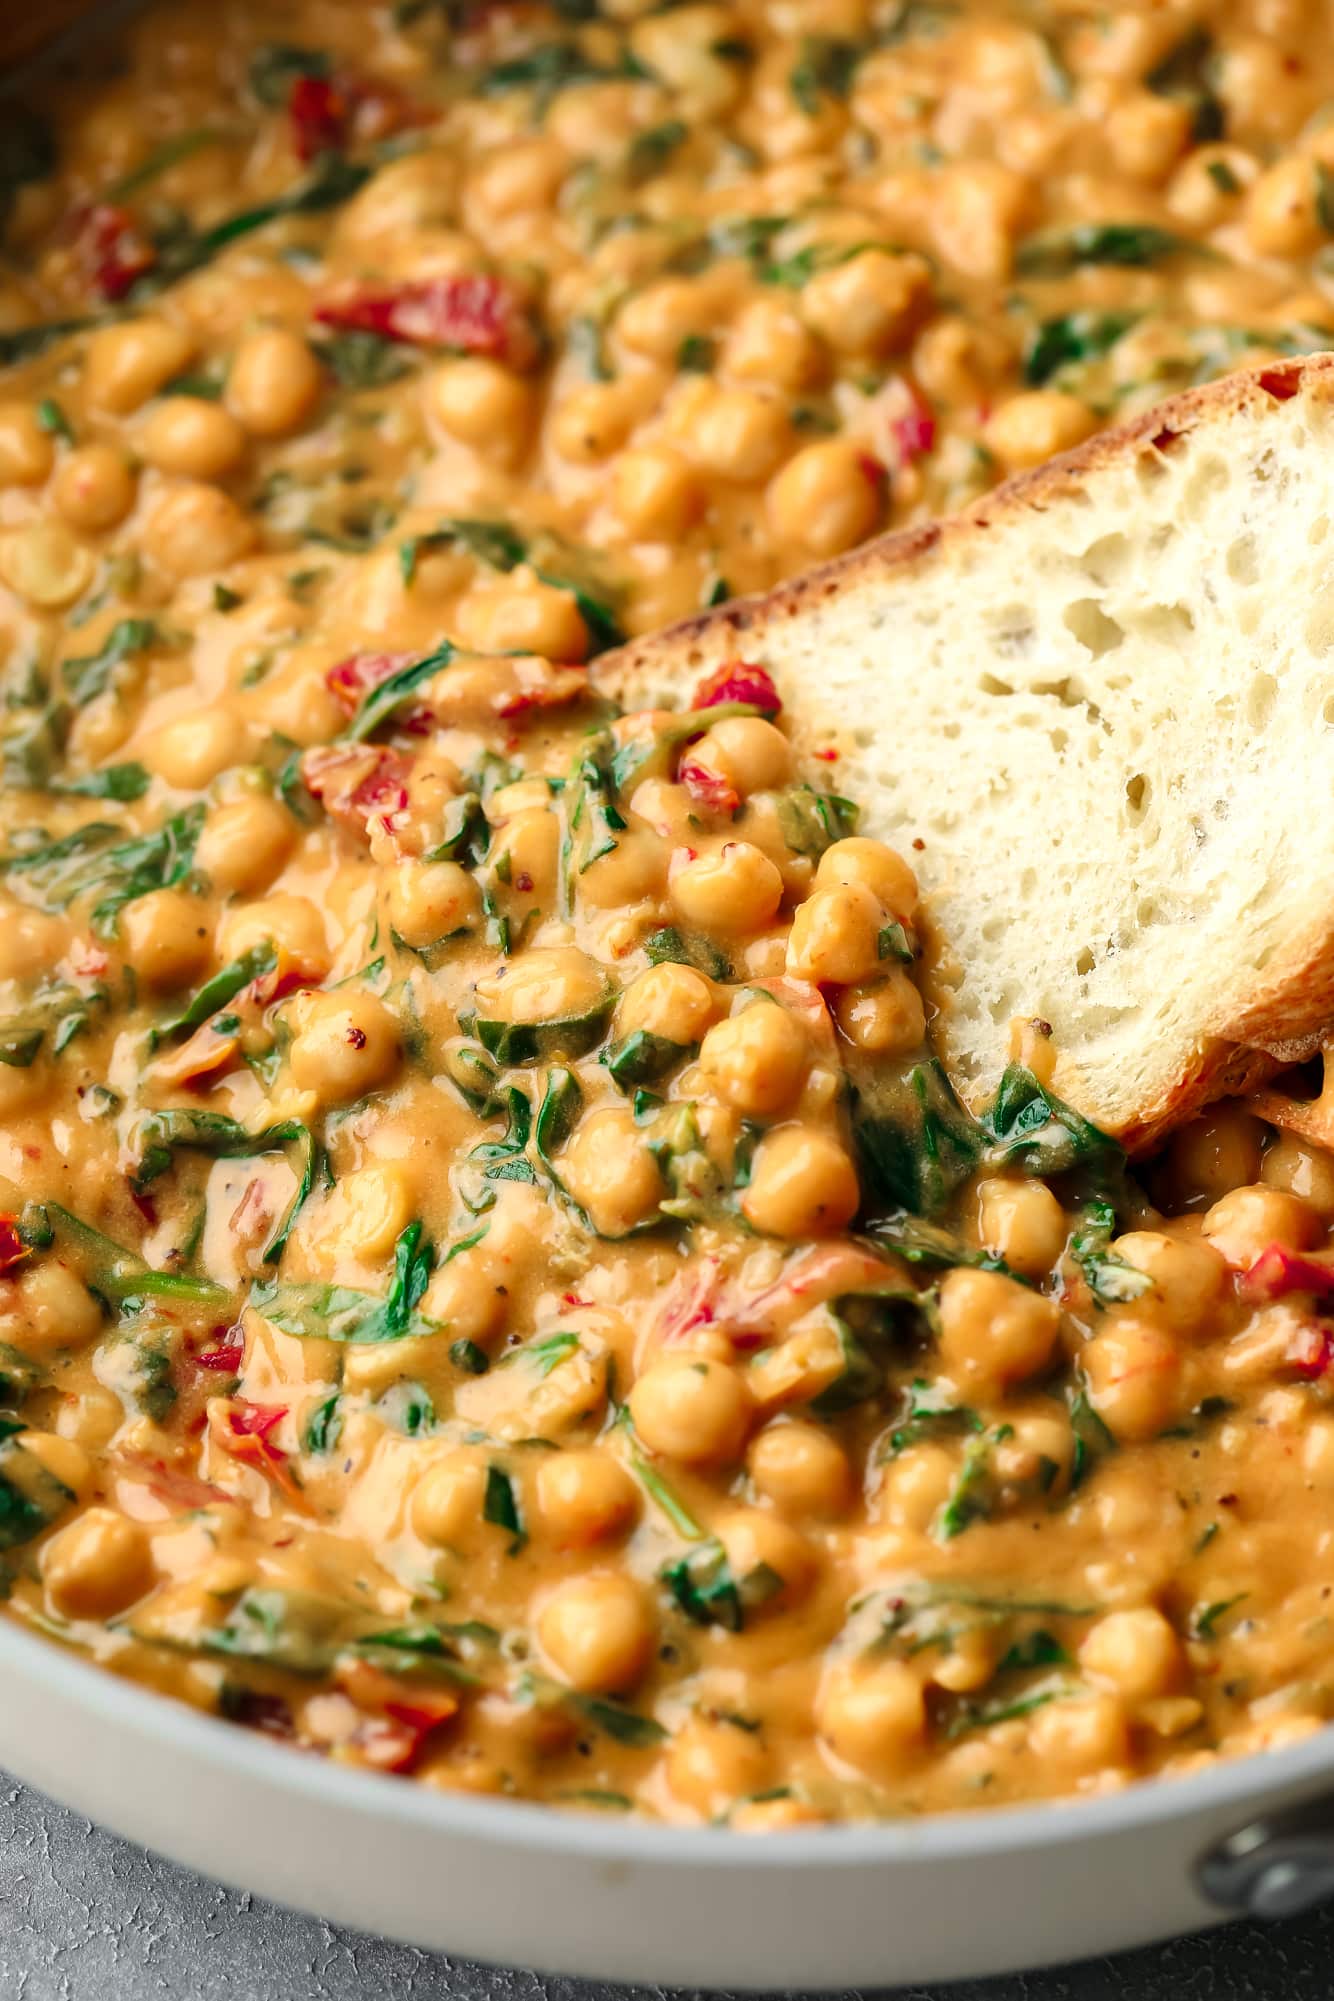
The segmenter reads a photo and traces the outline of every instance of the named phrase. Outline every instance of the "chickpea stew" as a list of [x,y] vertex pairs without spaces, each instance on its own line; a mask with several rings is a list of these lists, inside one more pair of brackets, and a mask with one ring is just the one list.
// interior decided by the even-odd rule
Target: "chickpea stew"
[[1331,1709],[1327,1552],[1334,1515],[1334,1158],[1309,1107],[1286,1130],[1228,1106],[1184,1131],[1139,1185],[1115,1144],[1051,1095],[1043,1024],[1016,1024],[1015,1062],[984,1118],[965,1111],[929,1050],[911,860],[862,835],[833,763],[799,769],[764,668],[740,659],[664,713],[617,715],[588,666],[606,646],[968,495],[1181,383],[1330,338],[1334,153],[1324,9],[1296,0],[1089,10],[1017,0],[535,4],[191,3],[151,7],[7,125],[0,161],[7,253],[0,279],[0,875],[0,1566],[10,1615],[119,1673],[313,1752],[452,1788],[753,1830],[1106,1788],[1313,1730]]

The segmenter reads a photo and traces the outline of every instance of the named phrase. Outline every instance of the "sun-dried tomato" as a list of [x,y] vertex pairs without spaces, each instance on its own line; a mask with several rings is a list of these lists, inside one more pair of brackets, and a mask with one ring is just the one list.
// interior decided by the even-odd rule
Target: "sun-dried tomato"
[[758,707],[771,716],[781,712],[782,704],[769,673],[761,666],[737,659],[725,663],[702,681],[696,689],[690,706],[695,709],[704,709],[727,703],[743,703]]
[[442,348],[499,359],[521,368],[537,357],[537,339],[531,319],[513,287],[498,275],[482,273],[460,273],[410,281],[394,287],[361,290],[317,307],[315,317],[319,323],[342,330],[372,333],[387,339],[425,347]]

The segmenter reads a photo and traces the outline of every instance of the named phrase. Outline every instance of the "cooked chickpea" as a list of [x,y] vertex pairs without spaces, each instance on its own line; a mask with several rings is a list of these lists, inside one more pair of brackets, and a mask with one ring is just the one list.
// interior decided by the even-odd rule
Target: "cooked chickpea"
[[1193,1203],[1204,1199],[1215,1200],[1240,1185],[1255,1183],[1259,1173],[1264,1129],[1258,1119],[1233,1105],[1217,1106],[1183,1127],[1173,1137],[1166,1155],[1168,1175],[1179,1198]]
[[413,1491],[410,1514],[413,1530],[424,1541],[438,1548],[450,1548],[471,1538],[483,1516],[487,1466],[475,1453],[457,1450],[439,1459],[426,1470]]
[[161,728],[145,747],[145,762],[170,785],[191,790],[204,789],[216,775],[242,760],[247,742],[246,725],[230,710],[221,705],[194,707]]
[[33,486],[42,484],[50,472],[55,456],[51,435],[41,425],[35,406],[25,402],[9,401],[0,404],[0,486]]
[[55,519],[34,520],[0,537],[0,577],[27,604],[38,610],[57,610],[73,603],[91,584],[95,569],[94,556],[87,546],[76,539],[64,521]]
[[1183,1332],[1208,1331],[1209,1318],[1222,1301],[1225,1282],[1225,1264],[1217,1249],[1210,1243],[1148,1230],[1124,1232],[1110,1245],[1114,1255],[1150,1280],[1151,1289],[1136,1300],[1141,1311],[1149,1300],[1161,1302],[1169,1325]]
[[203,481],[216,480],[235,470],[246,453],[246,434],[234,416],[221,405],[201,398],[182,395],[165,398],[153,406],[138,434],[138,448],[147,462],[161,471]]
[[103,1308],[72,1268],[50,1256],[21,1273],[16,1289],[24,1350],[39,1358],[86,1346],[102,1332]]
[[249,552],[258,535],[254,521],[221,488],[205,483],[183,483],[164,494],[154,507],[144,527],[145,548],[153,561],[174,578],[185,579],[224,569]]
[[1130,1310],[1116,1314],[1083,1349],[1081,1359],[1095,1410],[1119,1441],[1134,1441],[1153,1438],[1169,1427],[1179,1415],[1182,1389],[1181,1357],[1170,1336],[1154,1323]]
[[687,756],[689,765],[714,773],[743,796],[780,787],[789,780],[792,770],[792,749],[785,735],[772,724],[759,717],[731,717],[713,725],[702,738],[690,746]]
[[322,395],[324,376],[318,360],[305,339],[290,330],[278,328],[253,333],[241,342],[232,361],[226,384],[226,406],[232,417],[251,435],[264,439],[287,437],[304,428],[313,415]]
[[619,835],[611,848],[588,863],[578,874],[577,895],[581,905],[600,910],[623,910],[646,899],[658,899],[664,887],[668,858],[662,844],[647,832],[632,829]]
[[590,638],[573,593],[533,579],[527,582],[510,579],[504,585],[481,584],[460,600],[455,616],[458,638],[463,645],[484,653],[535,654],[556,662],[581,662],[587,655]]
[[424,395],[428,412],[449,435],[503,465],[514,464],[527,448],[537,412],[531,387],[522,377],[498,362],[482,357],[465,357],[441,363],[425,381]]
[[756,1150],[749,1185],[742,1195],[741,1210],[753,1227],[761,1232],[790,1239],[831,1236],[848,1227],[861,1201],[856,1171],[846,1149],[832,1136],[807,1126],[787,1125],[768,1133]]
[[814,275],[801,290],[801,312],[808,325],[840,354],[879,357],[905,346],[930,305],[931,273],[925,260],[914,254],[898,254],[870,247]]
[[790,1420],[768,1424],[753,1441],[746,1462],[755,1487],[785,1513],[818,1516],[838,1516],[846,1508],[852,1492],[852,1476],[846,1452],[830,1432],[812,1423]]
[[1150,1605],[1108,1613],[1091,1628],[1078,1650],[1081,1667],[1097,1681],[1105,1682],[1130,1702],[1144,1701],[1169,1693],[1179,1682],[1185,1662],[1177,1635],[1163,1613]]
[[561,456],[577,464],[594,465],[620,449],[645,412],[642,393],[629,378],[605,383],[591,383],[570,391],[555,404],[547,426],[552,443]]
[[60,960],[70,941],[70,930],[65,920],[57,916],[6,901],[0,907],[0,978],[24,980],[46,970]]
[[578,1547],[608,1541],[624,1533],[635,1521],[640,1505],[636,1485],[621,1463],[607,1451],[591,1448],[546,1455],[539,1465],[536,1484],[537,1507],[544,1530],[561,1548]]
[[675,541],[687,532],[704,508],[705,495],[692,468],[680,454],[664,446],[648,445],[619,454],[612,470],[611,504],[621,524],[633,535],[652,541]]
[[844,988],[834,999],[833,1011],[840,1030],[855,1047],[877,1054],[890,1055],[906,1053],[921,1046],[925,1036],[925,1009],[920,993],[906,973],[896,966],[881,980],[869,985],[852,985]]
[[939,1354],[946,1372],[963,1386],[989,1399],[1003,1395],[1007,1389],[1044,1371],[1054,1355],[1061,1317],[1056,1301],[998,1273],[966,1267],[948,1271],[941,1284],[939,1300]]
[[675,1797],[712,1820],[723,1813],[739,1798],[762,1789],[770,1769],[770,1757],[759,1734],[727,1718],[698,1714],[689,1717],[674,1734],[666,1756],[667,1783]]
[[1259,175],[1247,193],[1245,208],[1245,228],[1252,247],[1262,256],[1293,257],[1305,255],[1324,239],[1325,231],[1317,209],[1317,175],[1313,161],[1299,152],[1282,159]]
[[398,1020],[384,1002],[370,992],[345,991],[315,996],[290,1044],[288,1059],[296,1083],[315,1092],[323,1102],[344,1102],[383,1087],[392,1077],[401,1059],[402,1041]]
[[536,1622],[539,1641],[556,1675],[580,1692],[614,1694],[632,1689],[650,1662],[655,1638],[654,1623],[642,1591],[632,1579],[617,1572],[596,1572],[556,1585],[541,1605]]
[[877,526],[882,508],[875,468],[850,438],[834,438],[813,443],[794,454],[774,477],[767,490],[766,504],[770,525],[779,540],[816,558],[834,557],[865,539]]
[[572,159],[565,149],[543,134],[520,140],[512,140],[488,150],[478,161],[469,179],[469,194],[492,218],[506,218],[531,211],[544,211],[553,207]]
[[792,977],[816,984],[850,984],[865,980],[880,965],[880,935],[884,925],[884,913],[875,895],[863,885],[849,884],[816,889],[796,910],[787,944],[786,969]]
[[668,961],[648,969],[626,988],[617,1007],[617,1030],[622,1039],[640,1031],[685,1045],[697,1043],[718,1013],[718,1001],[710,981],[694,969]]
[[1278,1244],[1290,1250],[1305,1250],[1316,1244],[1322,1233],[1319,1216],[1297,1195],[1262,1185],[1235,1188],[1221,1198],[1204,1214],[1203,1237],[1232,1269],[1242,1269],[1253,1262],[1270,1244]]
[[517,1025],[541,1023],[549,1025],[584,1017],[608,999],[607,979],[594,961],[574,946],[532,949],[476,982],[477,1007],[481,1015]]
[[[45,1470],[77,1500],[85,1499],[92,1490],[95,1478],[93,1462],[83,1445],[68,1437],[40,1431],[27,1431],[20,1435],[19,1442],[24,1450],[40,1463]],[[118,1405],[117,1416],[122,1416]]]
[[130,902],[121,916],[120,930],[128,963],[133,967],[136,977],[151,988],[162,991],[178,988],[195,982],[211,955],[211,925],[200,899],[181,889],[160,889]]
[[1093,433],[1098,421],[1093,411],[1080,398],[1060,390],[1038,389],[1011,396],[993,414],[984,428],[985,443],[1008,470],[1020,470],[1037,465],[1075,446]]
[[144,1528],[108,1507],[90,1507],[51,1537],[42,1554],[41,1569],[49,1599],[58,1614],[71,1619],[107,1619],[116,1616],[148,1591],[155,1579],[151,1551]]
[[732,1572],[744,1592],[752,1592],[754,1602],[747,1609],[755,1617],[787,1609],[803,1597],[813,1582],[819,1560],[810,1542],[779,1515],[764,1508],[746,1508],[724,1518],[717,1528]]
[[73,449],[61,460],[52,483],[51,496],[58,513],[72,528],[85,533],[100,533],[120,524],[135,504],[137,480],[123,452],[108,444],[92,443]]
[[1113,107],[1105,124],[1105,135],[1113,162],[1120,172],[1147,185],[1161,185],[1190,143],[1192,112],[1185,100],[1148,91],[1136,91]]
[[301,974],[307,983],[322,979],[331,965],[324,918],[316,906],[306,897],[277,895],[240,907],[226,914],[219,936],[219,956],[229,960],[240,956],[255,946],[271,941],[286,969]]
[[419,950],[476,924],[481,914],[480,892],[472,875],[458,864],[450,861],[424,862],[401,861],[390,875],[385,896],[392,931],[409,946]]
[[780,400],[746,388],[716,388],[693,411],[685,436],[686,447],[697,464],[719,479],[748,483],[766,479],[789,448],[790,428],[787,412]]
[[783,897],[783,880],[777,865],[752,843],[730,840],[717,849],[675,860],[668,880],[671,902],[688,925],[702,930],[744,934],[762,931],[775,917]]
[[896,852],[879,841],[864,837],[850,837],[834,843],[824,853],[817,864],[816,881],[821,887],[840,885],[862,885],[869,888],[896,920],[907,924],[916,913],[918,890],[915,874]]
[[633,351],[654,360],[674,365],[684,340],[712,333],[717,318],[715,287],[689,277],[668,277],[639,289],[624,303],[616,319],[617,336]]
[[188,332],[158,316],[146,316],[99,328],[90,335],[85,354],[83,387],[90,406],[114,415],[125,415],[137,409],[185,368],[194,355],[194,343]]
[[1034,1713],[1029,1728],[1030,1751],[1048,1768],[1073,1778],[1098,1771],[1125,1769],[1130,1757],[1129,1733],[1124,1707],[1120,1697],[1108,1693],[1087,1698],[1052,1702]]
[[581,1204],[598,1234],[612,1239],[624,1236],[654,1213],[665,1192],[660,1169],[630,1111],[617,1107],[596,1111],[580,1122],[561,1159],[561,1174],[574,1199]]
[[341,1255],[370,1262],[387,1257],[404,1229],[413,1219],[416,1195],[413,1178],[403,1163],[386,1162],[358,1168],[340,1179],[328,1197],[320,1219],[320,1234]]
[[770,1117],[789,1106],[803,1084],[810,1064],[810,1044],[802,1025],[780,1005],[766,1000],[756,1002],[708,1030],[700,1051],[700,1065],[711,1091],[745,1116]]
[[792,308],[779,299],[759,297],[745,307],[732,327],[722,355],[727,372],[740,380],[762,384],[788,393],[810,387],[821,375],[822,357],[819,343]]
[[891,1659],[871,1662],[839,1664],[826,1671],[816,1703],[816,1723],[823,1742],[839,1763],[882,1783],[896,1779],[909,1769],[924,1745],[928,1725],[922,1686],[906,1664]]
[[1265,1185],[1298,1196],[1327,1224],[1334,1219],[1334,1156],[1288,1133],[1282,1133],[1263,1155],[1261,1178]]
[[637,1436],[650,1452],[690,1465],[728,1465],[740,1457],[751,1420],[752,1404],[740,1375],[728,1365],[689,1354],[660,1356],[633,1384],[628,1403]]
[[1051,1270],[1065,1245],[1067,1230],[1065,1214],[1052,1191],[1039,1181],[990,1178],[980,1183],[977,1190],[979,1239],[985,1248],[1023,1276],[1039,1279]]
[[292,814],[277,797],[255,792],[225,802],[209,812],[196,844],[196,864],[213,889],[224,894],[253,894],[267,888],[282,869],[294,845],[297,827]]

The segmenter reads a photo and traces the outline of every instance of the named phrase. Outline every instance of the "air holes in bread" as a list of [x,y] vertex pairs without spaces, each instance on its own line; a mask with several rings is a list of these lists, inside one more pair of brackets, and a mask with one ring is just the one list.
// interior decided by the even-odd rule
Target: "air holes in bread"
[[1125,637],[1124,628],[1104,612],[1095,599],[1078,599],[1068,605],[1062,615],[1063,622],[1074,638],[1094,658],[1101,657],[1121,644]]

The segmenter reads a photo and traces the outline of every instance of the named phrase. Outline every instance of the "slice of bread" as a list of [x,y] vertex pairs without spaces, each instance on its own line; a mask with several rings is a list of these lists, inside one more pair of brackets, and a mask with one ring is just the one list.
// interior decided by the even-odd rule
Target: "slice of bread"
[[1178,399],[998,489],[958,517],[885,538],[756,599],[738,601],[603,657],[598,680],[619,700],[639,706],[685,706],[701,673],[737,657],[769,668],[805,751],[822,753],[831,785],[862,805],[861,829],[900,847],[919,873],[930,921],[926,981],[940,1050],[963,1096],[976,1107],[995,1092],[1018,1016],[1050,1022],[1058,1058],[1055,1089],[1138,1151],[1209,1098],[1254,1087],[1278,1064],[1308,1054],[1334,1026],[1334,354],[1242,373]]

